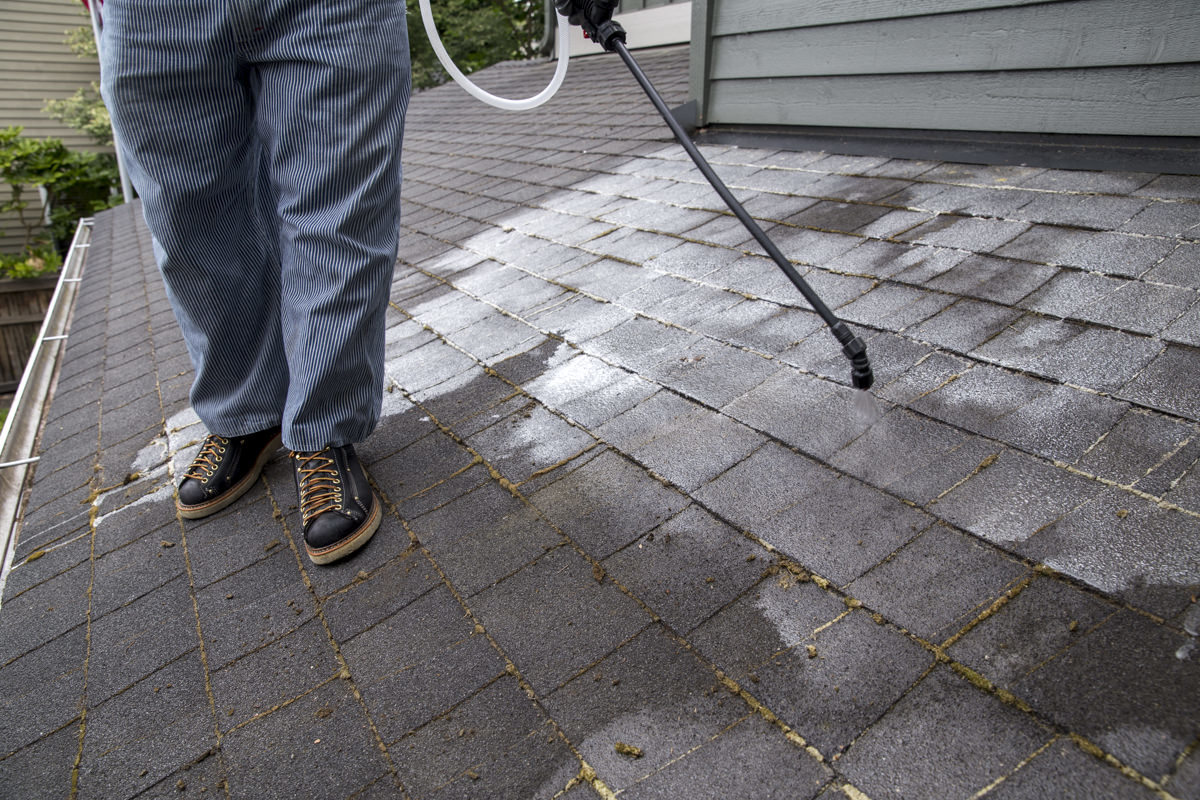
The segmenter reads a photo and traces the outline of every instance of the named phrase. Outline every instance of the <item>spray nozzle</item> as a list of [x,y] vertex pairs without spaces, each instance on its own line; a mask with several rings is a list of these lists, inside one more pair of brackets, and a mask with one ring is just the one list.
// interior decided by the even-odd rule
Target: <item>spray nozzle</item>
[[[874,380],[873,373],[865,353],[865,347],[863,352],[856,356],[852,357],[852,365],[851,380],[856,389],[867,390],[872,386]],[[856,337],[855,342],[859,341]]]
[[830,327],[835,337],[843,348],[843,352],[851,362],[851,382],[855,388],[865,390],[869,389],[873,383],[873,373],[866,352],[865,344],[846,327],[844,323],[839,321]]

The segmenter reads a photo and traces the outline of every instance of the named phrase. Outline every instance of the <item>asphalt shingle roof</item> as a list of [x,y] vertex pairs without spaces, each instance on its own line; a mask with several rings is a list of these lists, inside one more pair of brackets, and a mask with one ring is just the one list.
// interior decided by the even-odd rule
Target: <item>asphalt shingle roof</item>
[[[135,204],[99,215],[0,612],[0,793],[6,797],[838,797],[1200,797],[1200,465],[1200,177],[973,165],[713,146],[704,153],[812,285],[868,342],[881,419],[860,416],[837,343],[697,173],[615,56],[574,63],[563,92],[540,110],[518,115],[487,109],[449,85],[413,97],[405,136],[403,228],[388,317],[385,419],[360,452],[389,511],[380,535],[350,560],[322,569],[303,557],[290,465],[276,458],[247,498],[207,521],[180,522],[171,503],[174,481],[204,432],[186,403],[191,371]],[[668,49],[638,56],[671,104],[686,97],[686,50]],[[485,87],[518,97],[543,86],[550,66],[508,63],[479,76]]]

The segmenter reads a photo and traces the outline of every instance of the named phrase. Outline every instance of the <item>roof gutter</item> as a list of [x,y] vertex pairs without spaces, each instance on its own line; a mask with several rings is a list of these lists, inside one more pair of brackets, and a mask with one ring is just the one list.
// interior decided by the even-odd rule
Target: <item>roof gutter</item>
[[38,434],[48,402],[84,266],[89,245],[94,218],[83,218],[79,222],[43,323],[28,360],[0,435],[0,599],[14,555],[17,526],[29,467],[39,460],[35,453]]

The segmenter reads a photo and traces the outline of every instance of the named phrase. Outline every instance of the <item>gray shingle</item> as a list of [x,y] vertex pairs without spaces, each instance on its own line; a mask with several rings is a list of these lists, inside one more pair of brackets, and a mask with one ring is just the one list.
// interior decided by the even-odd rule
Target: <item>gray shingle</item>
[[891,557],[848,585],[847,592],[905,629],[934,644],[940,644],[956,634],[982,614],[996,599],[1031,573],[1021,563],[954,530],[938,525],[927,530]]
[[[1194,738],[1198,711],[1197,671],[1187,662],[1174,656],[1184,637],[1131,612],[1123,610],[1015,686],[1016,695],[1046,710],[1051,719],[1086,737],[1144,774],[1167,775],[1173,768],[1177,757]],[[1094,660],[1102,652],[1107,653],[1105,670],[1094,670]]]
[[1157,200],[1147,206],[1143,211],[1121,226],[1120,230],[1136,233],[1170,237],[1195,238],[1200,227],[1200,207],[1193,203]]
[[950,215],[942,215],[901,235],[902,240],[942,247],[949,247],[981,253],[991,252],[1017,237],[1028,228],[1027,223]]
[[1194,420],[1200,419],[1200,350],[1184,346],[1170,345],[1137,376],[1124,385],[1121,390],[1122,395],[1151,407],[1178,414]]
[[1020,317],[1020,311],[1002,305],[963,298],[905,332],[918,340],[928,342],[961,353],[968,353],[995,336]]
[[917,795],[933,784],[950,796],[968,796],[1008,773],[1052,738],[1050,731],[996,698],[975,690],[969,683],[942,666],[931,673],[856,742],[839,763],[840,770],[872,798],[903,798]]
[[[618,792],[674,762],[680,754],[693,750],[735,723],[745,710],[725,689],[712,690],[718,685],[710,670],[659,626],[652,626],[545,699],[545,706],[590,765],[594,767],[610,789]],[[614,747],[618,740],[637,747],[643,752],[639,759],[619,754]]]
[[1067,574],[1082,580],[1106,593],[1165,617],[1173,616],[1187,607],[1200,579],[1200,520],[1178,511],[1161,506],[1116,488],[1106,491],[1026,540],[1019,547],[1021,552]]
[[[562,547],[552,551],[499,584],[481,593],[473,604],[477,617],[509,656],[522,664],[522,674],[537,693],[548,693],[646,627],[652,620],[633,600],[625,595],[612,582],[595,580],[592,566],[571,548]],[[536,590],[540,601],[530,606],[528,596]]]
[[1011,547],[1027,540],[1049,524],[1061,518],[1099,493],[1103,486],[1021,453],[1005,449],[996,459],[989,458],[980,471],[940,499],[931,509],[942,518],[988,541],[1003,546]]
[[1144,276],[1147,280],[1200,289],[1200,244],[1181,242],[1170,254]]

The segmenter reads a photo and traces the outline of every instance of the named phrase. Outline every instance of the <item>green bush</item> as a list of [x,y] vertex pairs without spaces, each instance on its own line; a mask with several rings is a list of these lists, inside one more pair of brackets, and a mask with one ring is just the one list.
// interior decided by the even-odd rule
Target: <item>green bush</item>
[[[65,253],[73,235],[77,220],[109,207],[118,199],[113,188],[120,182],[115,159],[112,155],[71,151],[58,139],[33,139],[21,136],[22,127],[0,128],[0,182],[9,185],[9,197],[0,204],[0,211],[15,212],[20,226],[22,261],[39,258],[37,254],[48,244],[61,254]],[[50,213],[49,233],[39,233],[47,208],[39,203],[32,208],[24,196],[29,189],[44,188]]]
[[101,97],[98,82],[93,81],[90,85],[79,89],[70,97],[46,101],[44,108],[45,113],[66,125],[90,136],[97,144],[107,147],[113,147],[113,137],[110,114]]
[[[96,143],[104,147],[113,147],[113,137],[109,113],[101,98],[98,82],[93,81],[90,85],[79,89],[70,97],[45,101],[43,112],[68,126],[89,135]],[[91,24],[67,31],[65,43],[78,58],[93,61],[97,59],[97,49]]]
[[36,278],[51,275],[57,272],[61,266],[62,259],[57,250],[48,246],[14,255],[6,254],[0,254],[0,278],[17,279]]

